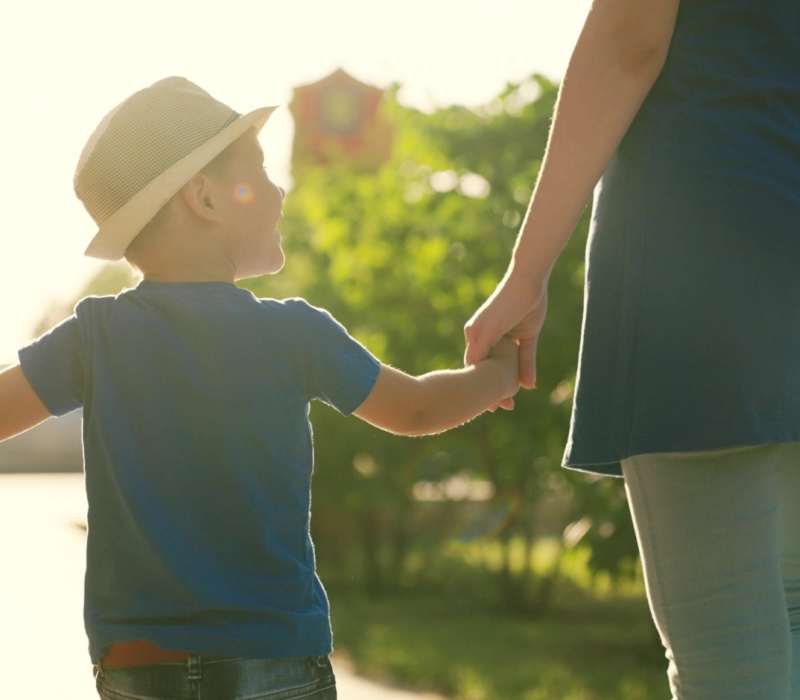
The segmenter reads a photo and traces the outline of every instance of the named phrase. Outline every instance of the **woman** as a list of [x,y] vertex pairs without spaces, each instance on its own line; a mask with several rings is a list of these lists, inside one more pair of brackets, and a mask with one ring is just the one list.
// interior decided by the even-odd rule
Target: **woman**
[[536,344],[546,313],[548,275],[594,188],[594,208],[588,245],[585,312],[573,417],[563,464],[570,468],[624,477],[638,538],[651,610],[669,658],[669,679],[674,698],[800,699],[800,2],[792,0],[595,0],[571,59],[558,99],[544,162],[505,278],[465,328],[467,364],[475,363],[505,333],[520,344],[522,385],[534,387]]

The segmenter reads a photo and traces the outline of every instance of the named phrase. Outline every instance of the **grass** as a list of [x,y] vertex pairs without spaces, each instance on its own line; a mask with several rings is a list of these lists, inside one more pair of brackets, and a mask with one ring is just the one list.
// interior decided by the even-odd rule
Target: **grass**
[[[486,598],[458,594],[459,587],[451,584],[446,590],[408,588],[381,598],[368,597],[348,587],[329,587],[336,651],[349,657],[360,674],[414,689],[437,692],[452,700],[645,700],[668,696],[666,665],[642,592],[623,594],[592,589],[564,579],[550,610],[539,618],[501,611]],[[464,581],[467,589],[476,584]]]

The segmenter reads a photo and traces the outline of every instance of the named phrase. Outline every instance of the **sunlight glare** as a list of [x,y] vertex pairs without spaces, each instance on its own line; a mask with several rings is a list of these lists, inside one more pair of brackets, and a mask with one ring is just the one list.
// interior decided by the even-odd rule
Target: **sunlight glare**
[[[0,237],[0,363],[15,361],[16,350],[31,339],[34,327],[51,304],[72,300],[102,264],[82,257],[83,249],[97,229],[72,194],[71,179],[85,139],[106,112],[132,92],[167,75],[184,75],[241,111],[269,104],[282,105],[261,134],[273,179],[287,190],[291,188],[290,163],[293,128],[288,108],[293,87],[321,79],[338,67],[379,88],[400,85],[398,97],[405,106],[429,110],[455,103],[476,108],[497,96],[509,82],[522,82],[534,71],[559,80],[591,0],[552,4],[539,0],[494,0],[489,10],[483,0],[407,0],[403,3],[375,3],[370,0],[296,0],[291,3],[255,0],[241,0],[236,12],[203,14],[185,0],[168,3],[144,0],[128,10],[95,0],[76,0],[70,4],[48,4],[48,22],[42,23],[39,4],[14,3],[0,31],[1,99],[13,108],[6,111],[0,142],[7,166],[0,171],[0,186],[13,200]],[[468,181],[460,184],[470,196],[482,196]],[[123,22],[129,32],[107,31]]]

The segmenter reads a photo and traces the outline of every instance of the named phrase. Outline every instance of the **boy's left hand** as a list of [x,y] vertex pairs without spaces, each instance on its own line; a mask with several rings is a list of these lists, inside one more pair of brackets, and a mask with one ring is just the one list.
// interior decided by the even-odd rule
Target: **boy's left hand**
[[513,378],[516,387],[512,395],[505,398],[489,410],[493,412],[500,408],[507,410],[513,410],[514,406],[514,396],[519,388],[519,345],[515,340],[508,336],[503,336],[500,340],[488,353],[488,357],[501,362],[505,364]]
[[20,365],[15,365],[0,373],[0,441],[4,440],[25,431],[50,417],[50,413],[34,391],[24,374]]

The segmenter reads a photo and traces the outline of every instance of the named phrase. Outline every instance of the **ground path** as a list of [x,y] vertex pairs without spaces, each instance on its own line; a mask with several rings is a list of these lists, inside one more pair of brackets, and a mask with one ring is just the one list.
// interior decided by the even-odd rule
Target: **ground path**
[[[82,621],[82,599],[84,548],[85,499],[81,474],[55,475],[0,475],[0,653],[4,670],[0,677],[0,699],[13,700],[56,698],[63,700],[91,700],[96,697],[89,667]],[[435,698],[385,687],[354,676],[345,661],[334,658],[340,700],[418,700]]]

